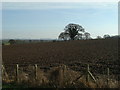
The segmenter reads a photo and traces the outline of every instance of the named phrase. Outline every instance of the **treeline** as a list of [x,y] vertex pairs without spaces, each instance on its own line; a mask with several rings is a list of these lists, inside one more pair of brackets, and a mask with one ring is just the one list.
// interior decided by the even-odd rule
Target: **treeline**
[[29,39],[24,40],[20,39],[19,40],[15,39],[10,39],[8,40],[2,40],[2,45],[6,45],[17,44],[21,44],[28,43],[32,43],[45,42],[56,42],[58,40],[39,40],[33,39],[27,40]]
[[[7,40],[2,40],[2,45],[6,45],[19,44],[29,43],[33,43],[46,42],[54,42],[67,41],[71,41],[69,40],[61,40],[57,39],[51,40],[43,40],[39,39],[41,40],[37,39],[33,39],[27,40],[29,39],[24,40],[20,39],[19,40],[15,39],[11,39]],[[104,37],[98,36],[94,39],[99,39],[97,40],[102,39],[113,39],[111,38],[115,39],[120,38],[120,35],[113,36],[107,35],[102,36]],[[84,40],[86,39],[81,39]],[[93,39],[92,37],[91,39]]]

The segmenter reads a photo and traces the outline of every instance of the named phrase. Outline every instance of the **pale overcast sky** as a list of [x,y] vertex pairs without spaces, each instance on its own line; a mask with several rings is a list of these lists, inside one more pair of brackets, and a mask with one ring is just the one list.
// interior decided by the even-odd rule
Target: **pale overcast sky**
[[118,3],[116,2],[108,2],[104,3],[92,2],[80,2],[74,3],[66,2],[68,3],[48,2],[44,3],[40,2],[36,3],[31,2],[22,2],[20,3],[16,2],[7,3],[9,2],[4,2],[2,5],[2,23],[3,29],[2,27],[3,33],[3,38],[10,39],[10,38],[17,39],[41,39],[45,38],[56,39],[60,33],[62,31],[63,31],[65,26],[70,23],[75,23],[80,25],[84,27],[86,31],[90,33],[92,37],[95,37],[99,35],[102,36],[105,34],[116,35],[118,34]]

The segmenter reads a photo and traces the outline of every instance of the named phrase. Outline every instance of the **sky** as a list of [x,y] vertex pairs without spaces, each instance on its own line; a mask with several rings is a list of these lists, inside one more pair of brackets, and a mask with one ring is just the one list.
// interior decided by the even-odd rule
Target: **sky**
[[118,2],[120,0],[0,0],[3,2]]
[[70,23],[73,23],[81,25],[84,29],[85,27],[85,31],[90,33],[93,38],[97,37],[98,36],[102,36],[106,34],[113,35],[117,35],[118,33],[118,3],[116,2],[98,2],[65,2],[67,3],[59,2],[6,2],[2,3],[2,38],[5,39],[57,39],[59,35],[63,30],[64,32],[64,27]]

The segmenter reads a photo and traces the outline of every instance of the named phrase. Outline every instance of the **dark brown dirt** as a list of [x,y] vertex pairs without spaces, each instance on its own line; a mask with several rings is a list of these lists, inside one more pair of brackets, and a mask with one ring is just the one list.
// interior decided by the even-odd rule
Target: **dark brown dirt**
[[92,69],[94,69],[94,71],[99,72],[104,71],[102,70],[109,66],[112,71],[112,73],[116,73],[117,74],[119,73],[118,69],[120,69],[119,65],[118,52],[118,40],[116,39],[107,39],[105,40],[83,40],[75,41],[57,42],[43,42],[39,43],[21,44],[11,45],[7,46],[3,46],[3,53],[2,51],[3,59],[3,63],[7,65],[8,64],[17,64],[17,63],[22,65],[23,64],[37,64],[44,67],[56,66],[60,64],[65,64],[69,66],[73,69],[78,70],[85,69],[86,65],[83,64],[90,64]]

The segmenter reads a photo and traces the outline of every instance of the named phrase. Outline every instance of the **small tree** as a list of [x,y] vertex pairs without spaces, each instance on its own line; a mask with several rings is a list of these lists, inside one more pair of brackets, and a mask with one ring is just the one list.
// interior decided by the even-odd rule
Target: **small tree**
[[85,35],[85,39],[90,39],[90,33],[86,32],[83,34]]
[[9,39],[11,40],[7,41],[11,44],[15,44],[17,42],[13,39]]
[[102,39],[102,37],[101,36],[97,36],[97,39]]
[[105,38],[110,38],[110,35],[107,34],[102,37],[104,38],[107,39]]
[[33,40],[29,40],[29,43],[33,42],[31,41]]

